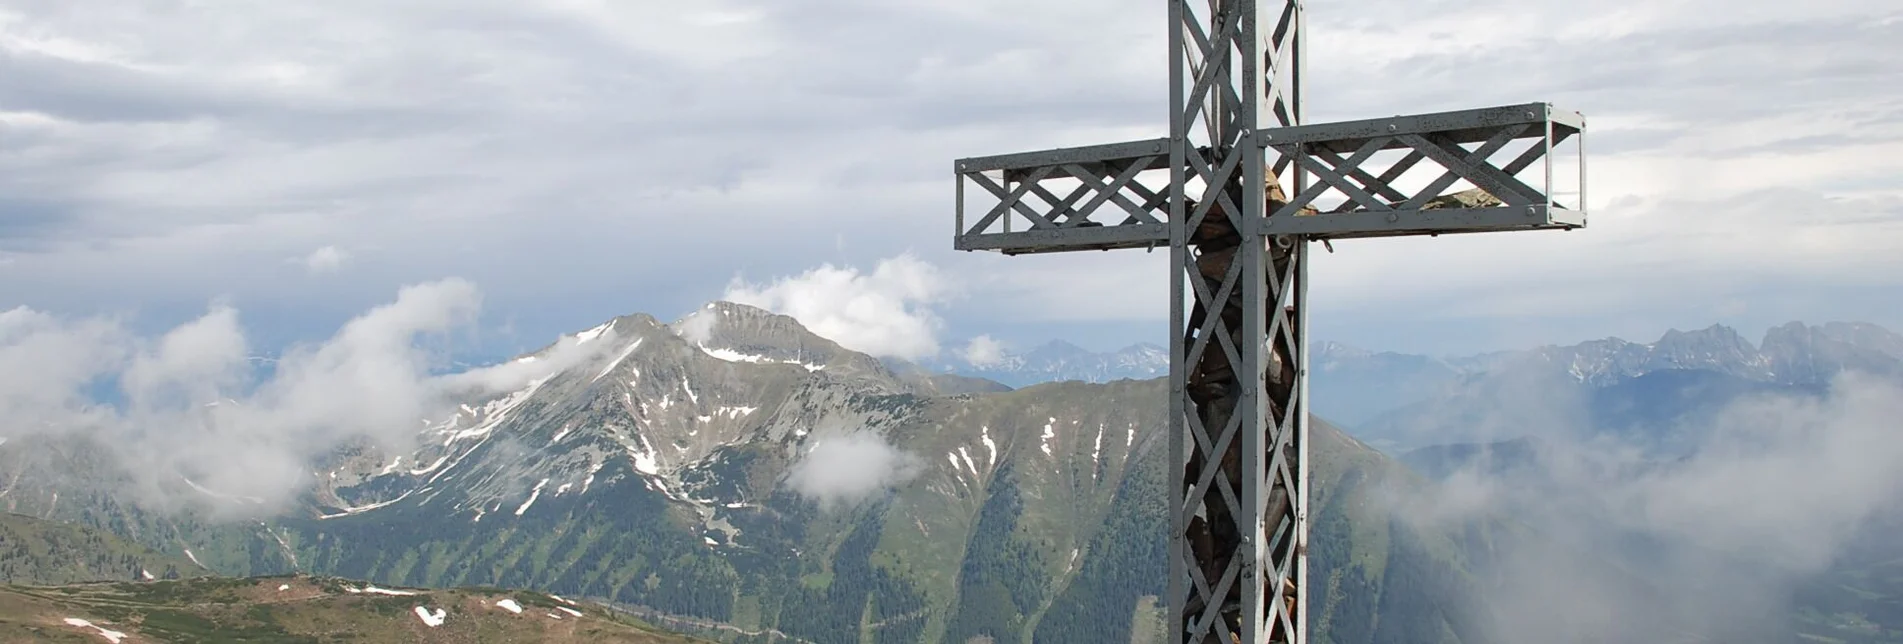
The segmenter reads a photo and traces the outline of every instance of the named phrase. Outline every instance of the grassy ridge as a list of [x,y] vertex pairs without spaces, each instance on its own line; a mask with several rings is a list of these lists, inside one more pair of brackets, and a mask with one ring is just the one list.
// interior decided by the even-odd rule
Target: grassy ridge
[[348,641],[370,644],[408,642],[614,642],[634,644],[685,644],[702,641],[671,633],[591,605],[576,605],[546,594],[491,589],[415,590],[374,589],[331,578],[291,576],[242,579],[212,578],[141,583],[130,582],[41,587],[0,587],[0,641],[96,642],[115,633],[126,635],[125,641],[188,642],[306,643]]

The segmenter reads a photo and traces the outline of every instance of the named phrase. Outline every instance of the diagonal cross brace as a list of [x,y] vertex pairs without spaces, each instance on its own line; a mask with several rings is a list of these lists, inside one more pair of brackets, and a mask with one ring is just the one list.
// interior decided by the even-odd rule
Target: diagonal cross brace
[[[1537,103],[1320,124],[1303,124],[1304,22],[1302,0],[1168,0],[1170,35],[1169,137],[958,160],[955,248],[1014,254],[1169,247],[1171,342],[1169,456],[1182,475],[1170,477],[1169,642],[1305,643],[1307,632],[1308,419],[1307,300],[1308,241],[1520,230],[1568,230],[1586,225],[1584,119],[1580,114]],[[1572,207],[1555,200],[1555,162],[1565,142],[1577,144],[1578,198]],[[966,183],[992,200],[967,220]]]

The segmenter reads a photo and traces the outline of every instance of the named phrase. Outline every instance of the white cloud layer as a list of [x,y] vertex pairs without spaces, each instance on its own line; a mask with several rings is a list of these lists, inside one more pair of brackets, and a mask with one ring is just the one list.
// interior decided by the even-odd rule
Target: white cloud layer
[[[216,303],[201,316],[154,339],[140,338],[112,318],[61,318],[21,308],[0,313],[0,416],[6,437],[76,434],[93,436],[150,494],[181,476],[206,489],[256,498],[274,506],[290,500],[309,483],[308,466],[313,460],[350,441],[365,440],[390,450],[413,449],[421,419],[436,417],[467,396],[483,396],[518,389],[530,381],[591,357],[609,342],[580,345],[567,337],[540,360],[433,376],[433,357],[422,348],[424,339],[471,325],[482,299],[470,281],[449,279],[405,287],[389,302],[353,318],[327,340],[286,351],[268,377],[256,377],[237,309]],[[115,379],[123,404],[110,407],[95,404],[89,386]]]
[[818,438],[790,469],[785,483],[796,492],[828,509],[844,506],[849,507],[917,475],[922,465],[920,459],[891,445],[875,432],[858,432]]
[[[1690,641],[1730,641],[1788,615],[1795,588],[1834,563],[1874,517],[1903,509],[1903,383],[1851,375],[1838,378],[1826,396],[1767,394],[1742,398],[1676,432],[1704,437],[1694,454],[1676,462],[1654,463],[1626,440],[1580,433],[1584,411],[1573,403],[1502,398],[1502,417],[1547,417],[1549,424],[1520,426],[1538,438],[1538,459],[1507,475],[1484,475],[1472,469],[1456,473],[1447,483],[1392,499],[1391,507],[1422,526],[1445,530],[1473,520],[1510,515],[1536,531],[1545,545],[1509,553],[1494,585],[1477,602],[1496,617],[1494,640],[1533,641],[1563,633],[1573,641],[1626,641],[1636,635],[1659,638],[1658,624],[1673,623],[1670,635]],[[1656,585],[1646,594],[1634,594],[1632,580],[1641,577]],[[1622,572],[1614,563],[1644,561],[1642,569]],[[1537,411],[1503,409],[1516,406],[1545,408]]]
[[874,355],[913,359],[937,355],[940,349],[937,337],[943,324],[931,306],[945,302],[954,292],[952,285],[935,266],[908,254],[881,260],[870,273],[854,267],[836,267],[830,263],[794,276],[781,277],[767,284],[754,284],[736,278],[721,299],[791,316],[813,332],[850,349]]
[[962,357],[968,363],[979,368],[997,366],[1002,364],[1006,356],[1005,347],[1001,342],[987,335],[981,335],[971,339],[962,352]]

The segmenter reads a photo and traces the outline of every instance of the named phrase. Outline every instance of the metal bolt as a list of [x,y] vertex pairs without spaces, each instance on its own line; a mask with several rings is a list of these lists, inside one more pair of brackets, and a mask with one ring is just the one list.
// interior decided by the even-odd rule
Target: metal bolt
[[1526,215],[1530,217],[1531,216],[1535,216],[1537,213],[1537,208],[1532,206],[1526,207]]
[[1264,134],[1262,138],[1266,141],[1272,141],[1273,139],[1273,135],[1271,134]]
[[1386,220],[1390,223],[1394,223],[1398,222],[1398,214],[1392,212],[1387,215]]
[[1388,131],[1393,132],[1398,131],[1398,126],[1392,123],[1388,125]]
[[1152,152],[1161,152],[1163,147],[1161,143],[1157,143],[1153,145]]
[[1526,113],[1526,118],[1531,119],[1536,118],[1536,114],[1530,111]]

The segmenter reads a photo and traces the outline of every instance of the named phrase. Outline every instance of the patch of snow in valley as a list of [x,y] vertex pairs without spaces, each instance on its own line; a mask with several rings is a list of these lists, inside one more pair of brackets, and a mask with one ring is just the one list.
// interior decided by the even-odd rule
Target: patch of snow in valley
[[563,606],[558,606],[557,608],[575,617],[582,617],[584,614],[577,610]]
[[190,549],[184,549],[184,554],[195,564],[204,567],[204,566],[195,556]]
[[141,569],[140,574],[142,579],[150,581],[156,579],[148,570]]
[[446,619],[446,611],[440,608],[435,610],[433,613],[423,606],[415,606],[414,611],[424,624],[432,628],[442,625]]
[[1129,427],[1126,442],[1126,449],[1132,445],[1133,445],[1136,426],[1133,422]]
[[1104,424],[1100,424],[1099,431],[1096,436],[1093,449],[1093,461],[1100,461],[1103,438],[1106,427]]
[[291,587],[287,584],[281,584],[277,589],[279,592],[288,591]]
[[519,517],[537,500],[541,491],[549,479],[543,478],[535,485],[529,498],[515,510],[514,514]]
[[414,476],[419,476],[431,473],[448,461],[450,455],[444,455],[428,467],[417,470],[412,470],[408,473]]
[[362,506],[348,507],[337,513],[320,515],[319,519],[328,519],[353,515],[388,506],[401,501],[407,498],[417,491],[413,490],[388,501],[374,503]]
[[718,348],[710,348],[698,345],[696,346],[708,355],[724,361],[738,363],[769,364],[793,364],[801,366],[811,373],[823,370],[825,366],[807,363],[797,360],[774,359],[759,355],[745,354],[730,349]]
[[362,593],[396,596],[412,596],[417,594],[416,592],[399,590],[385,589],[370,585],[362,589]]
[[597,473],[606,465],[605,461],[597,462],[593,465],[584,479],[581,491],[581,493],[586,493],[588,490]]
[[632,446],[627,447],[633,459],[635,467],[639,472],[650,475],[655,475],[659,473],[659,463],[654,450],[644,435],[639,434],[635,435],[641,441],[641,448],[637,449]]
[[1050,442],[1055,436],[1054,431],[1055,418],[1051,417],[1043,429],[1041,437],[1041,450],[1049,456],[1054,454]]
[[957,451],[963,459],[964,463],[971,471],[975,476],[979,475],[979,471],[965,446],[960,446]]
[[573,483],[565,483],[560,485],[555,493],[556,496],[559,496],[567,491],[573,487]]
[[988,436],[988,426],[981,426],[981,441],[987,448],[989,452],[989,462],[991,466],[996,466],[998,454],[997,444]]
[[516,614],[520,614],[523,610],[519,604],[512,599],[503,599],[495,602],[495,605]]
[[84,619],[68,617],[63,621],[68,625],[80,628],[90,628],[94,629],[104,638],[110,642],[116,644],[125,638],[127,634],[115,630],[111,630],[101,626],[96,625]]

